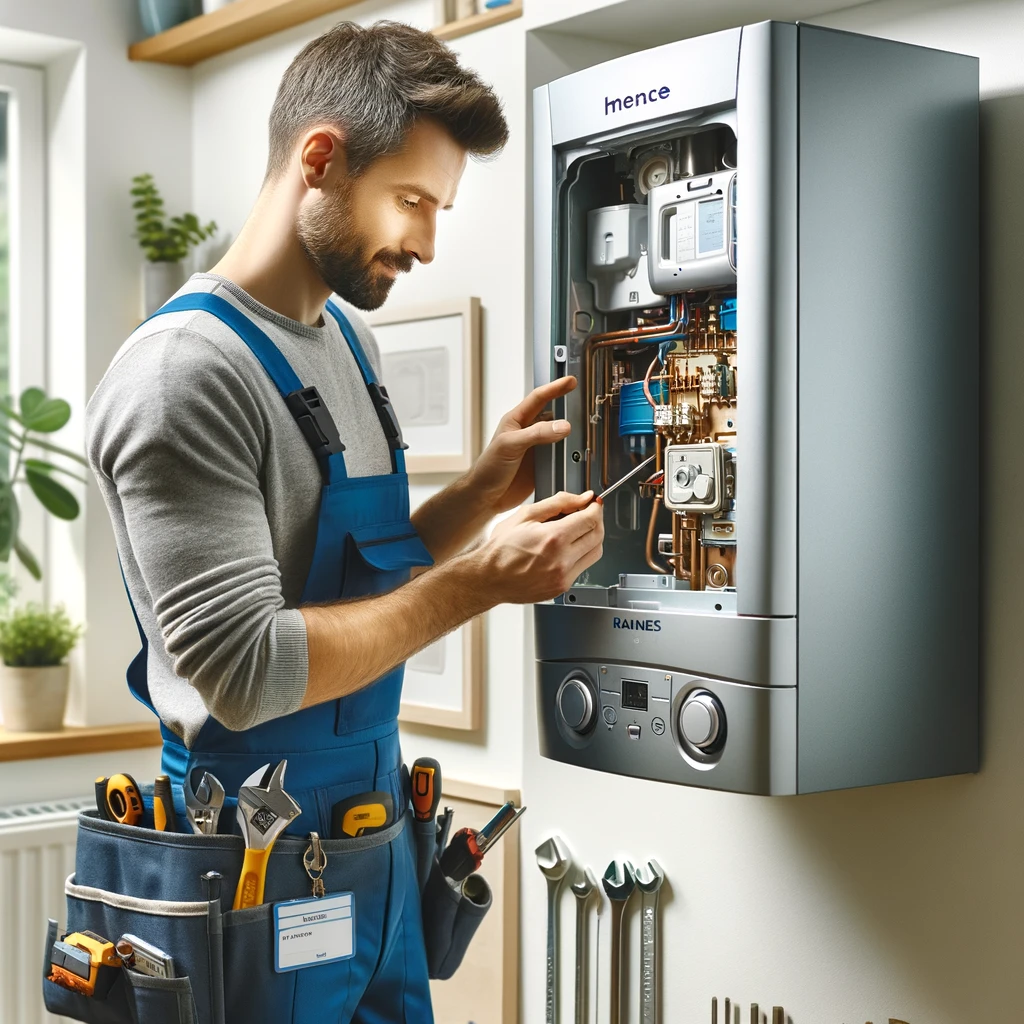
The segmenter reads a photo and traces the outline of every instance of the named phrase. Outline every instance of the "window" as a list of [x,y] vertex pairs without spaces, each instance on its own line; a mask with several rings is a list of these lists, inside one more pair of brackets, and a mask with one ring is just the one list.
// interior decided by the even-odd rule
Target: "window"
[[[18,396],[26,386],[46,386],[45,303],[45,249],[44,216],[45,189],[43,75],[40,69],[0,63],[0,395]],[[20,533],[27,546],[46,564],[44,514],[33,497],[20,491],[21,521]],[[32,598],[42,595],[12,558],[10,566],[19,581],[23,595]],[[10,465],[7,459],[0,456],[0,473],[9,474]]]

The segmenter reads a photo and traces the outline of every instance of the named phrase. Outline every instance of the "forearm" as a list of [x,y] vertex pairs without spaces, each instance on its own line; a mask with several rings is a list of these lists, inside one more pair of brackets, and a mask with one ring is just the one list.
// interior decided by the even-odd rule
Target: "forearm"
[[364,688],[440,637],[494,605],[488,589],[480,583],[483,576],[474,560],[479,556],[474,554],[452,557],[389,594],[326,605],[309,605],[301,608],[307,631],[308,677],[303,708],[342,697]]
[[493,511],[486,503],[481,502],[470,481],[467,473],[424,503],[411,517],[414,526],[436,563],[441,563],[470,546],[494,515]]

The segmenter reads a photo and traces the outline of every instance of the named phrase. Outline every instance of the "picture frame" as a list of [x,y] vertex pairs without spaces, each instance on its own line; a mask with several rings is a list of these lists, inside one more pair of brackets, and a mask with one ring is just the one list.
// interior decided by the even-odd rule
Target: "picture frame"
[[380,311],[367,317],[380,351],[383,381],[407,442],[406,467],[409,474],[466,473],[480,453],[482,391],[481,370],[481,308],[479,298],[471,297],[399,310]]
[[[450,981],[430,981],[431,995],[436,1021],[471,1021],[475,1024],[517,1024],[519,983],[519,825],[518,821],[488,853],[480,872],[491,887],[493,904],[469,946],[464,961]],[[454,830],[467,827],[480,829],[507,800],[520,806],[520,791],[443,778],[441,803],[454,809]]]
[[[400,723],[423,725],[475,732],[481,726],[483,698],[485,652],[485,634],[484,617],[478,616],[429,646],[407,661],[399,717]],[[414,479],[410,484],[410,508],[412,512],[445,486],[447,482],[426,482]]]

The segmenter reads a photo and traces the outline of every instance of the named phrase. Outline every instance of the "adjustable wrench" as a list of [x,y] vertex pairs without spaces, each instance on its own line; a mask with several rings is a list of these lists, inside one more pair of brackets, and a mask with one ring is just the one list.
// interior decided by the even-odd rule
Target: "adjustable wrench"
[[609,1024],[620,1024],[621,1006],[622,926],[624,909],[635,888],[635,873],[631,864],[627,861],[621,863],[613,860],[607,867],[602,880],[603,887],[611,902],[612,918],[611,922],[610,989]]
[[546,984],[546,1024],[558,1024],[558,899],[562,882],[572,865],[571,856],[563,841],[556,835],[547,840],[535,851],[539,868],[547,880],[548,907],[547,938]]
[[576,956],[575,979],[575,1024],[587,1024],[588,1020],[588,937],[588,919],[590,898],[596,892],[597,882],[590,867],[583,867],[577,880],[572,883],[571,888],[576,901]]
[[219,816],[223,807],[225,796],[224,788],[216,777],[208,772],[204,772],[198,788],[193,792],[191,781],[192,771],[186,771],[184,781],[184,793],[187,818],[191,827],[196,834],[216,834]]
[[658,1024],[658,916],[660,891],[665,875],[658,862],[652,859],[648,861],[646,875],[639,870],[636,875],[636,884],[642,895],[640,1017],[641,1024]]
[[269,764],[250,775],[239,790],[236,815],[246,846],[242,868],[233,906],[235,910],[257,906],[263,902],[265,878],[270,852],[277,838],[292,821],[301,814],[301,807],[282,789],[287,760],[282,760],[272,770]]

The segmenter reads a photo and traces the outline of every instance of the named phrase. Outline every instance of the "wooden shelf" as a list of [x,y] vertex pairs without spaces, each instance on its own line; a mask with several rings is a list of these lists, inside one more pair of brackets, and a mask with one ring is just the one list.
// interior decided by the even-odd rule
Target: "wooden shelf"
[[159,726],[148,723],[131,723],[127,724],[98,727],[68,727],[57,732],[44,733],[10,732],[0,728],[0,762],[23,760],[160,746],[162,742]]
[[[362,0],[236,0],[209,14],[196,17],[129,47],[128,55],[131,60],[190,66],[214,56],[321,16],[354,5]],[[523,0],[514,0],[511,4],[437,27],[431,31],[441,39],[449,40],[521,17]]]
[[492,26],[513,20],[521,16],[523,12],[521,0],[515,0],[511,4],[491,10],[486,10],[482,13],[437,27],[431,30],[434,35],[443,40],[455,39]]

